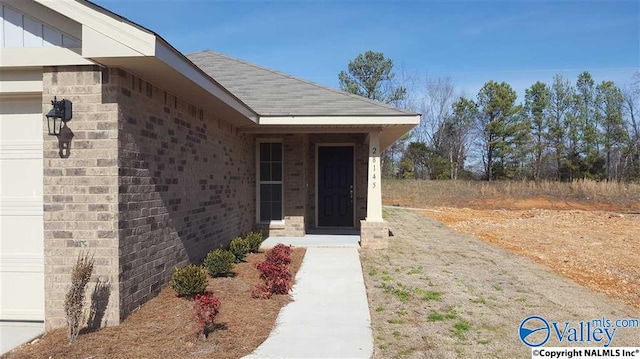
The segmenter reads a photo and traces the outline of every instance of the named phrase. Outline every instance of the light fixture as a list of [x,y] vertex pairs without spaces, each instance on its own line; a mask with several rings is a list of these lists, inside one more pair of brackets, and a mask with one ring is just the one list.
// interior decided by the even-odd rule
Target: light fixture
[[72,105],[71,101],[64,99],[58,101],[55,96],[51,103],[53,107],[46,115],[49,135],[59,135],[61,130],[63,126],[66,127],[66,123],[72,118]]

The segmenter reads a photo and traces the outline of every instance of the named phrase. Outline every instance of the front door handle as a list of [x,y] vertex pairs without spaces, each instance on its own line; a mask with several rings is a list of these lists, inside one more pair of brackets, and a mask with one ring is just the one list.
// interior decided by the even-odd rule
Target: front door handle
[[353,204],[353,195],[354,197],[353,185],[350,185],[349,192],[350,199],[350,203]]

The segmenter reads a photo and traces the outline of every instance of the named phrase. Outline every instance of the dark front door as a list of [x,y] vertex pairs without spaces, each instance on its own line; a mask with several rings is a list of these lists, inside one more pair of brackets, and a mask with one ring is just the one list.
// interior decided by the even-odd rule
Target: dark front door
[[354,158],[353,147],[347,146],[320,146],[318,152],[318,226],[329,227],[354,227],[354,188],[353,184],[354,170],[353,163]]

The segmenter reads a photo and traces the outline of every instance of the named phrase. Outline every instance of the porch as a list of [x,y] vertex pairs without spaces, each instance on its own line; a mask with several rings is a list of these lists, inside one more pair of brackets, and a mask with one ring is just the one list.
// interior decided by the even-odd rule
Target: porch
[[[323,127],[312,129],[290,129],[286,132],[266,131],[255,135],[256,147],[256,228],[262,231],[265,237],[280,237],[279,242],[287,238],[302,246],[314,245],[323,246],[322,242],[330,238],[334,241],[345,239],[348,244],[358,243],[370,247],[385,247],[388,236],[388,227],[382,219],[380,181],[380,128],[361,128]],[[317,235],[353,233],[353,237],[331,236],[325,237]]]
[[280,243],[287,245],[291,245],[295,247],[314,248],[339,247],[358,248],[360,247],[360,234],[307,234],[303,236],[298,237],[270,236],[266,238],[262,244],[261,248],[271,248]]

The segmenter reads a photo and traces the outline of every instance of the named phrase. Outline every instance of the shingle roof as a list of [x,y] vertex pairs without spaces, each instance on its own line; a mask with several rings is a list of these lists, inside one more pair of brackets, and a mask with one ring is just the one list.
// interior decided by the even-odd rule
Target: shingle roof
[[294,77],[281,72],[262,67],[218,53],[208,50],[185,55],[192,62],[261,116],[398,116],[415,115],[414,113],[370,100],[363,97],[327,87]]

